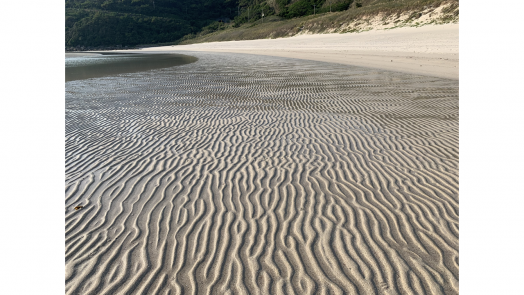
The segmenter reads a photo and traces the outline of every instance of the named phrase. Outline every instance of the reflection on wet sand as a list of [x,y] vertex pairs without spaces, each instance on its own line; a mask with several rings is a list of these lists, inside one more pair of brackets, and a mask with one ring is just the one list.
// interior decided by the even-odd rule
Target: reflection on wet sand
[[109,76],[125,73],[129,73],[145,71],[155,69],[177,66],[194,62],[198,60],[196,57],[178,54],[143,54],[121,53],[82,53],[66,53],[65,59],[66,81],[70,81]]

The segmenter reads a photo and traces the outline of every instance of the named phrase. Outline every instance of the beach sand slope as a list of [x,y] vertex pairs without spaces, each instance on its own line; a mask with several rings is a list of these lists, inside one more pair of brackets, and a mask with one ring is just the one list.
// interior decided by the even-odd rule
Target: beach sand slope
[[420,27],[406,27],[387,30],[375,30],[358,33],[332,34],[312,34],[300,35],[288,38],[203,43],[199,44],[145,48],[140,51],[198,51],[244,53],[296,58],[360,66],[409,73],[453,79],[459,79],[459,24],[444,24],[442,25],[428,25]]

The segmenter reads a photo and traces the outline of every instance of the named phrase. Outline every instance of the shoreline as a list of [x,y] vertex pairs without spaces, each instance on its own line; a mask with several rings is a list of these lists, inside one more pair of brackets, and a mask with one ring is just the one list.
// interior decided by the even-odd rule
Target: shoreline
[[387,30],[375,30],[358,33],[301,35],[287,38],[216,42],[185,45],[177,45],[143,48],[139,50],[124,50],[128,52],[169,52],[192,51],[240,53],[294,58],[335,63],[414,74],[459,80],[459,24],[444,24],[442,25],[428,25],[420,27],[406,27]]

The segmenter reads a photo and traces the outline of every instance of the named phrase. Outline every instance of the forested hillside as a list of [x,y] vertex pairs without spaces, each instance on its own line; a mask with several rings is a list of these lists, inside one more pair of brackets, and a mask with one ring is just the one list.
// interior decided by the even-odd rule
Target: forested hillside
[[[269,0],[265,1],[257,0],[66,0],[66,38],[65,42],[66,47],[83,46],[99,46],[149,44],[175,41],[186,35],[200,33],[203,29],[212,30],[223,22],[232,22],[236,27],[248,22],[255,22],[264,16],[277,15],[282,18],[291,18],[331,11],[345,10],[351,7],[353,0]],[[353,7],[358,7],[363,2],[358,0]]]

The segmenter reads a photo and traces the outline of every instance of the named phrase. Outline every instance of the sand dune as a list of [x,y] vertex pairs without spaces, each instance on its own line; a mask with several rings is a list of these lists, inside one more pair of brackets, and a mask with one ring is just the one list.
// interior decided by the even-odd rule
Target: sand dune
[[[200,53],[188,53],[200,59],[195,63],[174,68],[66,83],[66,182],[65,186],[66,294],[458,294],[458,81],[310,61],[261,56]],[[73,210],[76,205],[86,206],[80,210]]]

